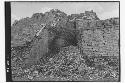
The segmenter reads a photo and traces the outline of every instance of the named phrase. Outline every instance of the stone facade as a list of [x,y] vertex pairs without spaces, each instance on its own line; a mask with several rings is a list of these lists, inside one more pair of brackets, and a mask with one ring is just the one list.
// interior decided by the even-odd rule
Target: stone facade
[[[82,51],[82,53],[87,54],[85,55],[96,56],[119,56],[119,23],[117,18],[117,20],[115,19],[116,20],[112,19],[107,19],[109,20],[100,21],[102,20],[98,21],[90,21],[92,20],[88,21],[84,20],[77,21],[77,30],[78,28],[80,30],[79,37],[80,35],[79,40],[79,45]],[[86,24],[90,22],[92,24],[89,24],[89,26]]]

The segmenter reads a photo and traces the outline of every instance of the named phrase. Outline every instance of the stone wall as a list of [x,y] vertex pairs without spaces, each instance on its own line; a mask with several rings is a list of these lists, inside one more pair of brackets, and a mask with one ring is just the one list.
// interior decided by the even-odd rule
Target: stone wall
[[81,30],[80,31],[79,36],[79,46],[81,50],[82,53],[89,56],[119,56],[119,23],[117,19],[117,22],[115,18],[115,22],[112,18],[111,20],[99,21],[96,22],[90,21],[92,24],[88,24],[90,25],[88,27],[86,22],[89,22],[85,20],[85,22],[83,19],[81,23],[81,21],[77,21],[77,29]]

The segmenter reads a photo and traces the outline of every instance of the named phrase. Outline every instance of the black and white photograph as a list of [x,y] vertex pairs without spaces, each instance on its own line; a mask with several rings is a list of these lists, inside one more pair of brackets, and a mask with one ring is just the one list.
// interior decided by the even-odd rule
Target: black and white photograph
[[5,51],[6,81],[9,82],[120,82],[121,75],[120,52],[120,1],[9,1],[4,3],[5,7],[5,47]]

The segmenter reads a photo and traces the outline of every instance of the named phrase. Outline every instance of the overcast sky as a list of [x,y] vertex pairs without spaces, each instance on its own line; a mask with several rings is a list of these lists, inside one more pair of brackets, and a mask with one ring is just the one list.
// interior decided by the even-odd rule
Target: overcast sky
[[97,14],[99,18],[103,20],[108,18],[115,17],[119,17],[119,3],[117,2],[11,2],[11,17],[12,15],[11,19],[12,23],[16,18],[17,20],[21,18],[30,17],[35,13],[43,13],[50,10],[51,9],[58,9],[64,12],[69,15],[70,14],[85,13],[83,12],[93,10]]

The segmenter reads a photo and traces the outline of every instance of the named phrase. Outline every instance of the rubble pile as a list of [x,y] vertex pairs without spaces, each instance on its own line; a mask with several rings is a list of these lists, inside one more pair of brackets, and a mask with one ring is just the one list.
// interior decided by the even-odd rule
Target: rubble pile
[[53,9],[48,12],[42,13],[36,13],[32,15],[32,17],[23,18],[18,21],[15,21],[11,27],[11,63],[12,77],[13,81],[103,81],[119,81],[119,44],[120,46],[119,37],[119,18],[112,18],[104,20],[100,20],[96,14],[93,10],[89,11],[85,11],[85,13],[75,14],[68,15],[61,11],[57,9]]

